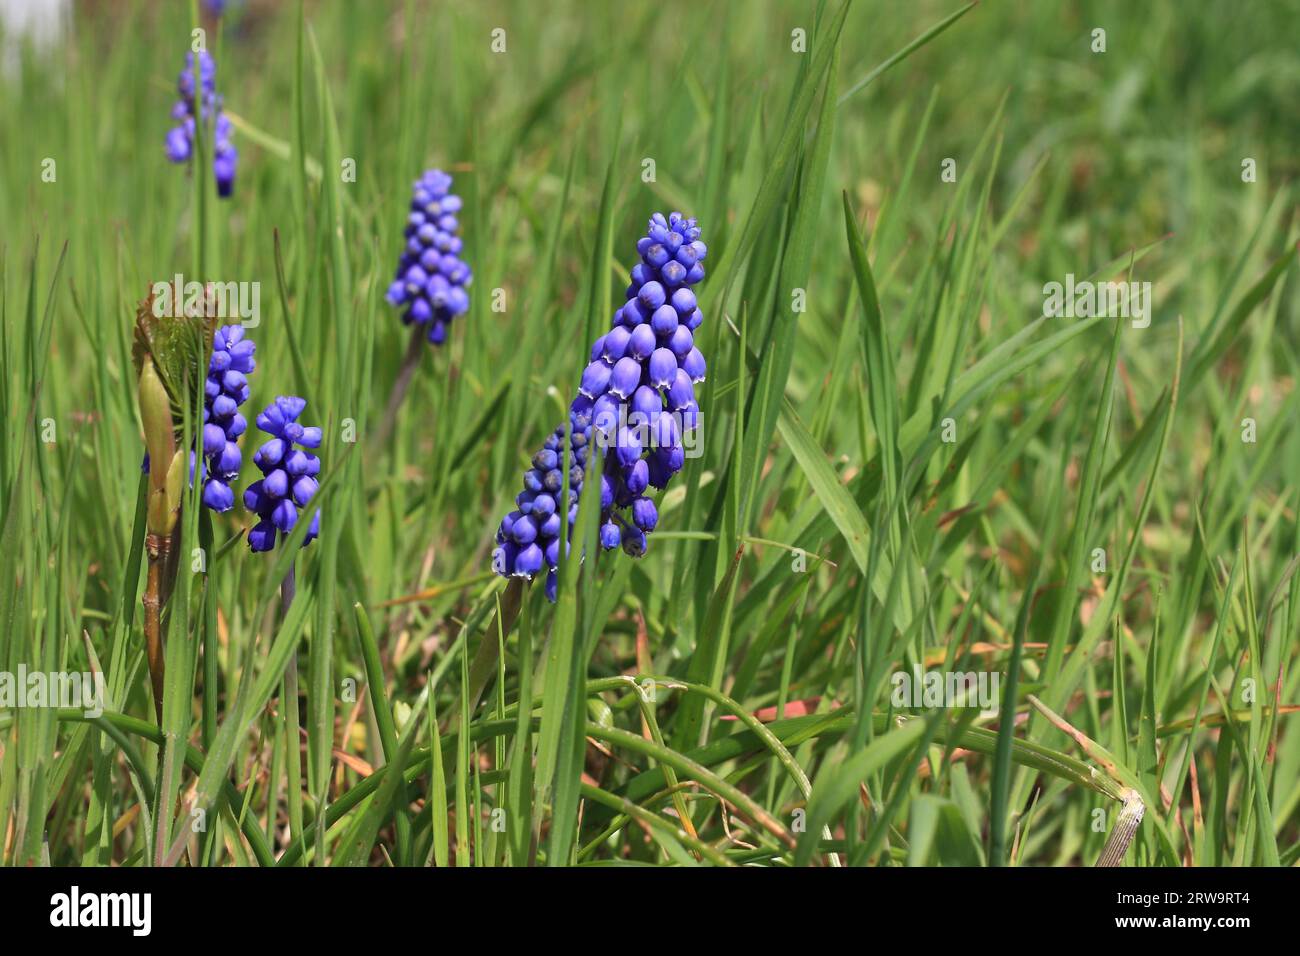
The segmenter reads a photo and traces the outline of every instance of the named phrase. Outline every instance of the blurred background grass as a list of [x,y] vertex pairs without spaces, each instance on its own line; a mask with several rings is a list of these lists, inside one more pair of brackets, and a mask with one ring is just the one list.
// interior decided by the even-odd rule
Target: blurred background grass
[[[955,647],[957,617],[987,570],[971,640],[994,644],[987,667],[1006,672],[1026,586],[1038,582],[1024,681],[1157,787],[1176,779],[1183,814],[1194,812],[1180,764],[1189,745],[1199,756],[1208,821],[1158,812],[1169,847],[1144,823],[1139,861],[1262,862],[1296,857],[1300,742],[1259,709],[1230,741],[1214,729],[1167,734],[1149,763],[1138,719],[1192,720],[1208,661],[1230,691],[1242,665],[1269,683],[1255,705],[1294,701],[1296,636],[1296,361],[1300,314],[1291,266],[1239,322],[1228,311],[1293,243],[1300,62],[1290,38],[1300,4],[982,3],[867,87],[855,86],[959,4],[853,2],[840,38],[825,190],[806,199],[788,179],[749,256],[729,262],[818,48],[792,52],[792,30],[814,32],[818,3],[306,3],[301,78],[297,5],[249,1],[203,21],[241,156],[234,199],[211,204],[209,278],[260,283],[262,318],[250,410],[295,391],[330,435],[356,421],[361,445],[326,444],[324,467],[345,469],[324,515],[328,533],[299,560],[308,581],[303,709],[310,750],[307,820],[387,759],[367,696],[326,706],[319,693],[363,672],[354,601],[370,608],[391,699],[413,704],[431,669],[444,734],[465,696],[460,664],[476,649],[497,595],[485,579],[492,535],[530,454],[561,419],[607,296],[617,302],[643,221],[655,209],[699,215],[710,250],[709,309],[705,455],[677,479],[647,558],[599,563],[600,603],[582,605],[591,679],[637,670],[686,677],[702,645],[719,656],[702,681],[753,710],[794,699],[885,712],[884,675]],[[193,229],[189,175],[164,161],[162,143],[192,25],[188,4],[74,4],[65,39],[42,52],[10,36],[0,100],[0,219],[3,223],[4,533],[15,582],[0,660],[84,665],[83,630],[103,660],[117,650],[116,711],[149,713],[138,628],[124,610],[141,450],[127,345],[134,306],[151,283],[191,269]],[[938,422],[932,392],[1041,315],[1043,283],[1088,275],[1149,245],[1133,272],[1155,288],[1152,328],[1124,333],[1088,540],[1118,566],[1153,465],[1158,476],[1123,603],[1121,640],[1081,655],[1073,684],[1038,672],[1033,644],[1076,647],[1109,580],[1100,574],[1069,589],[1066,549],[1107,363],[1109,324],[1064,341],[959,417],[959,446],[926,453],[903,499],[913,544],[891,540],[885,554],[931,576],[902,585],[927,609],[918,631],[878,634],[883,609],[783,433],[743,456],[738,398],[755,394],[724,313],[761,356],[789,295],[776,281],[797,214],[810,203],[808,311],[798,317],[785,394],[881,540],[893,520],[869,489],[880,407],[867,397],[859,302],[836,194],[845,190],[867,239],[895,366],[897,412]],[[860,769],[867,810],[832,813],[834,845],[919,863],[987,861],[991,817],[1012,814],[1020,863],[1092,862],[1105,835],[1091,827],[1096,795],[1018,770],[1009,796],[995,797],[994,765],[965,741],[957,759],[931,743]],[[427,350],[389,450],[365,446],[403,353],[407,334],[384,301],[413,177],[430,164],[452,171],[460,195],[474,306],[442,351]],[[48,814],[55,862],[146,859],[147,829],[123,823],[120,844],[92,851],[77,795],[94,784],[115,825],[133,802],[115,750],[48,723],[23,735],[12,721],[0,790],[15,819]],[[236,544],[214,572],[221,714],[257,645],[278,631],[264,604],[269,566]],[[281,707],[242,743],[232,774],[268,833],[287,822],[286,753],[299,749]],[[385,817],[373,861],[422,862],[438,836],[423,783],[409,793],[415,838]],[[498,806],[502,784],[469,777],[514,768],[504,744],[485,744],[446,771],[457,799]],[[720,768],[784,821],[803,797],[772,760]],[[862,724],[808,737],[793,754],[814,782],[877,735]],[[1183,316],[1186,356],[1208,358],[1185,383],[1165,452],[1157,447]],[[684,859],[626,829],[587,847],[587,858]],[[587,756],[588,785],[642,800],[617,756],[596,747]],[[750,541],[734,582],[725,577],[731,544],[750,537],[801,547],[831,562],[788,576],[788,553]],[[518,702],[519,635],[506,634],[507,662],[482,717]],[[695,811],[702,838],[742,857],[711,805]],[[533,594],[533,652],[543,648],[553,613]],[[478,863],[506,857],[506,846],[465,831]],[[630,699],[605,692],[621,727],[642,731]],[[247,524],[240,509],[216,521],[219,546]],[[306,180],[291,157],[300,95]],[[1066,751],[1070,741],[1038,720],[1033,739]],[[959,537],[937,518],[973,505]],[[1239,441],[1245,416],[1259,420],[1259,445]],[[286,314],[276,273],[276,231],[284,259]],[[340,160],[355,160],[356,183],[335,179]],[[219,844],[202,858],[230,862],[240,851]],[[1157,621],[1169,645],[1149,657]],[[506,311],[491,311],[491,290],[505,290]],[[1055,635],[1062,591],[1068,640]],[[7,860],[25,859],[11,831]],[[756,497],[732,502],[749,479]],[[587,821],[579,846],[601,834]]]

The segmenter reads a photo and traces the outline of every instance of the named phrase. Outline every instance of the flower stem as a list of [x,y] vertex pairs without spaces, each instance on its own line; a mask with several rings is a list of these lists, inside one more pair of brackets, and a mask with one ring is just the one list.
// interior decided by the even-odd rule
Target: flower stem
[[164,680],[164,654],[161,621],[161,612],[169,590],[167,582],[172,546],[171,536],[151,532],[146,535],[146,548],[148,561],[147,584],[142,600],[144,611],[144,627],[148,665],[150,673],[155,712],[159,727],[162,727],[162,715]]
[[425,334],[422,326],[415,324],[397,376],[393,384],[383,416],[373,442],[373,449],[379,452],[386,444],[396,423],[396,418],[423,353]]
[[281,584],[281,604],[280,613],[282,622],[287,616],[291,605],[296,594],[296,570],[292,563]]

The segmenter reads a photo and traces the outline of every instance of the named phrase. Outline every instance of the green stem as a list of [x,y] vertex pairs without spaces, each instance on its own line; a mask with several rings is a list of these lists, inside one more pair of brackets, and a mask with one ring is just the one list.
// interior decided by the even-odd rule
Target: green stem
[[415,324],[396,378],[393,384],[383,415],[371,446],[375,453],[380,453],[385,446],[395,426],[397,417],[423,353],[425,336],[423,327]]

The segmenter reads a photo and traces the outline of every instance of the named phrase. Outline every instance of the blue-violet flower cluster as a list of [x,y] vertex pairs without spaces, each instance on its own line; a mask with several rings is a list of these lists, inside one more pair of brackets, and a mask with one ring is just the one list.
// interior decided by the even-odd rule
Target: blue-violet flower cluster
[[[704,380],[707,365],[692,336],[704,318],[691,288],[704,277],[703,260],[708,253],[695,220],[673,212],[667,219],[657,212],[636,247],[642,260],[633,267],[625,304],[616,311],[609,331],[594,344],[578,393],[570,408],[571,462],[568,524],[572,527],[592,445],[598,444],[606,461],[600,479],[600,543],[606,551],[619,546],[634,558],[642,556],[659,517],[654,503],[645,493],[651,487],[663,490],[685,461],[683,436],[699,427],[699,411],[693,385]],[[516,499],[517,509],[506,515],[498,529],[493,568],[502,575],[530,578],[547,565],[547,595],[554,601],[562,522],[557,499],[563,486],[563,427],[552,433],[524,476],[524,489]]]
[[178,77],[178,91],[180,98],[173,106],[171,117],[177,124],[167,134],[165,147],[168,158],[174,163],[188,162],[193,152],[196,124],[199,120],[211,126],[213,133],[213,168],[219,196],[228,197],[232,193],[236,172],[238,153],[232,142],[233,126],[222,110],[222,102],[215,89],[216,63],[205,49],[199,53],[199,67],[201,96],[196,118],[194,75],[194,52],[186,53],[186,65]]
[[404,235],[406,244],[386,297],[393,306],[404,307],[403,322],[422,326],[430,343],[440,344],[445,341],[451,320],[469,310],[467,290],[472,278],[471,270],[459,257],[463,244],[457,233],[459,226],[457,215],[462,206],[460,198],[449,192],[453,178],[441,170],[429,169],[415,183]]
[[[249,485],[244,494],[244,505],[262,519],[249,531],[248,540],[252,551],[269,551],[275,546],[277,530],[287,536],[298,522],[301,509],[306,508],[319,487],[316,477],[320,469],[320,459],[294,445],[315,449],[321,445],[323,431],[318,427],[303,427],[297,420],[307,404],[303,398],[280,396],[256,417],[258,429],[272,436],[255,454],[253,460],[263,474],[262,478]],[[317,536],[319,529],[319,509],[312,515],[304,546]]]
[[250,391],[247,376],[255,367],[255,343],[245,337],[242,325],[233,324],[216,329],[205,385],[205,403],[203,415],[202,446],[204,459],[202,501],[209,508],[220,513],[232,509],[235,500],[231,484],[237,479],[242,460],[237,441],[246,429],[247,423],[238,409],[248,399]]

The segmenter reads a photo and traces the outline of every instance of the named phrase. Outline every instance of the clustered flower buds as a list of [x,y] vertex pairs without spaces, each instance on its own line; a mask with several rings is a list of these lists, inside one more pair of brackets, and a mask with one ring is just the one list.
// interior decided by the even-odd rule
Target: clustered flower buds
[[[320,472],[320,460],[315,456],[294,446],[317,449],[323,440],[320,427],[303,427],[297,420],[307,404],[303,398],[280,396],[256,417],[258,429],[272,436],[255,454],[253,460],[264,476],[248,486],[244,494],[245,507],[258,514],[261,520],[249,531],[248,540],[252,551],[269,551],[276,545],[276,531],[288,535],[297,523],[301,509],[306,508],[319,487],[315,476]],[[317,536],[319,529],[319,510],[312,515],[304,546]]]
[[[706,363],[692,336],[704,319],[691,288],[703,278],[706,249],[695,220],[674,212],[666,219],[656,212],[636,247],[642,259],[632,270],[625,304],[616,311],[609,331],[595,342],[570,412],[569,527],[573,524],[592,444],[598,443],[605,457],[600,490],[600,543],[607,551],[619,546],[633,558],[647,551],[647,534],[655,529],[659,515],[647,488],[664,489],[684,462],[683,434],[698,427],[699,413],[693,385],[705,379]],[[557,498],[562,488],[564,427],[552,433],[524,476],[524,489],[516,499],[517,509],[506,515],[498,529],[493,568],[502,575],[530,578],[547,564],[547,596],[554,600],[562,523]]]
[[205,49],[199,52],[199,72],[201,95],[198,111],[195,107],[194,52],[186,53],[186,65],[178,77],[178,92],[181,98],[173,105],[172,118],[177,124],[168,132],[165,143],[167,156],[174,163],[186,163],[192,156],[197,121],[213,125],[213,168],[219,196],[226,197],[231,195],[235,179],[238,154],[232,143],[233,126],[222,110],[222,102],[215,90],[216,63]]
[[[530,578],[545,565],[548,569],[546,592],[549,599],[555,601],[561,534],[564,524],[560,509],[564,486],[564,452],[565,428],[560,426],[547,438],[542,449],[533,458],[533,466],[524,474],[524,489],[516,498],[517,509],[503,517],[496,536],[498,545],[493,554],[494,569],[501,575]],[[569,488],[566,508],[570,530],[576,521],[579,497],[582,492],[585,466],[590,450],[591,424],[588,414],[570,411],[570,459]],[[602,477],[601,496],[602,512],[612,501],[612,486]]]
[[414,323],[424,328],[428,342],[438,345],[445,341],[450,320],[468,311],[469,301],[467,291],[472,279],[471,269],[458,257],[464,244],[457,234],[459,227],[457,215],[462,206],[460,198],[449,192],[453,178],[441,170],[429,169],[415,183],[404,235],[406,243],[386,299],[393,305],[406,308],[402,320],[408,324]]
[[248,375],[255,368],[253,340],[244,338],[244,328],[237,323],[217,329],[215,333],[205,388],[202,439],[204,462],[202,499],[205,506],[219,513],[232,509],[235,498],[230,485],[237,479],[242,457],[236,441],[246,429],[246,421],[238,409],[249,397]]

